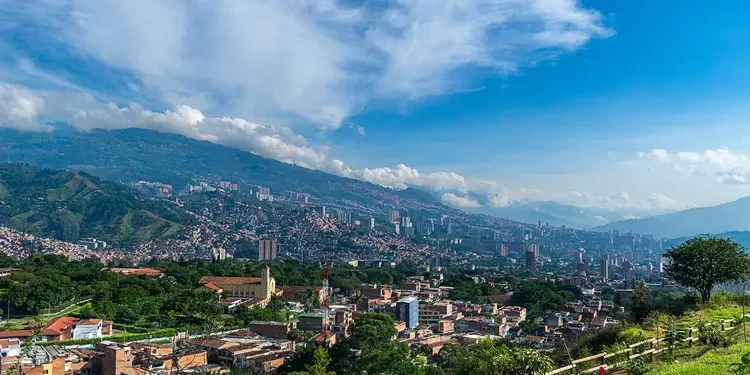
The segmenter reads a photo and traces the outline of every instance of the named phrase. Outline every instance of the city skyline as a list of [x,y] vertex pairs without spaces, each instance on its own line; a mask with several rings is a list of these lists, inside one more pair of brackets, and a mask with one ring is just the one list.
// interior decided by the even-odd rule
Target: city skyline
[[[735,0],[720,9],[704,3],[688,8],[677,2],[608,4],[586,1],[532,1],[487,0],[468,2],[396,2],[389,7],[351,1],[315,1],[260,4],[216,3],[213,7],[179,2],[0,2],[5,12],[0,17],[0,125],[30,131],[50,131],[50,122],[63,121],[82,131],[103,128],[144,127],[226,145],[282,161],[399,189],[410,185],[434,190],[446,204],[465,209],[503,207],[513,200],[552,200],[577,206],[611,209],[631,217],[721,203],[748,195],[750,145],[745,130],[749,54],[739,48],[750,30],[740,17],[748,6]],[[722,24],[702,23],[706,14],[722,20]],[[265,30],[273,30],[274,40],[262,35]],[[194,21],[205,27],[187,28]]]

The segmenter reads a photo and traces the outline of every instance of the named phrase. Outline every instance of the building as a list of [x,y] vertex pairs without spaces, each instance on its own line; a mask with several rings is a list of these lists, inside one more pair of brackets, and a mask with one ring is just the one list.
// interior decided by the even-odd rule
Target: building
[[199,282],[202,287],[206,287],[210,289],[210,285],[217,286],[223,290],[227,297],[234,297],[269,300],[274,295],[276,290],[275,279],[270,276],[270,268],[267,266],[262,269],[262,277],[258,278],[244,277],[229,277],[203,276]]
[[502,257],[508,257],[509,253],[509,247],[507,243],[501,243],[498,247],[499,252]]
[[375,228],[375,218],[370,216],[369,225],[370,230],[374,230]]
[[390,222],[395,222],[399,220],[400,215],[398,210],[390,210],[389,209],[388,218]]
[[263,260],[272,260],[276,259],[277,255],[277,240],[259,240],[258,249],[258,260],[262,261]]
[[407,222],[404,226],[404,236],[409,238],[414,237],[415,233],[415,229],[411,222]]
[[500,310],[509,322],[520,322],[526,320],[526,308],[518,306],[505,306]]
[[501,249],[504,245],[506,249],[507,254],[522,254],[525,249],[525,243],[520,241],[515,241],[517,242],[505,242],[501,244]]
[[419,323],[419,302],[417,298],[412,296],[399,299],[396,304],[396,320],[402,321],[406,323],[407,328],[412,328],[416,327]]
[[531,271],[535,271],[536,269],[536,256],[534,251],[532,250],[527,250],[526,253],[526,266],[527,270]]
[[0,342],[0,354],[3,358],[10,357],[16,357],[20,354],[21,348],[21,341],[18,339],[2,339]]
[[445,318],[451,316],[453,312],[452,304],[449,300],[444,302],[438,302],[434,304],[430,305],[424,305],[419,308],[418,317],[419,315],[419,322],[423,324],[436,324]]
[[215,249],[214,248],[214,252],[213,256],[215,260],[225,260],[226,258],[226,251],[224,248],[220,247]]
[[396,221],[393,223],[394,227],[394,233],[397,235],[401,234],[400,233],[400,225],[398,221]]
[[609,281],[609,264],[610,262],[609,255],[606,255],[602,257],[600,265],[600,272],[603,283]]
[[252,321],[248,327],[249,330],[261,336],[277,339],[286,339],[292,331],[294,331],[297,327],[297,322],[282,322],[260,321]]

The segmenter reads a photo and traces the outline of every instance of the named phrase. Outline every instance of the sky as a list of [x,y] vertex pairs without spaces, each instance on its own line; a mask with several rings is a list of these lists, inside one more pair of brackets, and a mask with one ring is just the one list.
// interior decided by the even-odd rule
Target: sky
[[286,162],[400,189],[413,186],[434,190],[446,203],[460,208],[501,207],[518,200],[551,200],[567,204],[623,212],[657,213],[726,202],[750,194],[750,47],[749,3],[729,0],[717,5],[706,1],[444,0],[279,0],[275,1],[151,0],[0,0],[0,126],[29,131],[55,131],[52,122],[64,121],[81,131],[142,127],[222,144]]

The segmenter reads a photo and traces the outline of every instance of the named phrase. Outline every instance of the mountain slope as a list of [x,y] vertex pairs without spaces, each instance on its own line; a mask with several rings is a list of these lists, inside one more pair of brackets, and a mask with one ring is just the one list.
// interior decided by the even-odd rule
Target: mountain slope
[[364,206],[382,208],[384,204],[413,209],[436,210],[452,210],[428,194],[410,189],[397,191],[361,181],[341,177],[261,157],[254,154],[204,141],[197,141],[183,136],[133,128],[113,131],[97,130],[88,133],[66,132],[61,134],[27,133],[6,129],[0,129],[0,156],[46,168],[81,170],[106,179],[130,182],[140,180],[157,181],[181,188],[194,177],[214,176],[233,181],[249,183],[270,187],[273,194],[281,194],[285,191],[295,191],[308,193],[324,202],[345,202],[352,206]]
[[603,231],[613,230],[628,231],[644,234],[652,234],[659,237],[673,238],[693,236],[704,233],[719,233],[733,231],[750,230],[750,196],[716,206],[690,209],[668,214],[649,217],[644,219],[628,220],[615,222],[594,228],[594,230]]
[[[716,237],[729,239],[743,246],[747,249],[750,249],[750,231],[732,231],[714,234],[712,234]],[[679,245],[690,239],[695,236],[691,236],[689,237],[684,237],[672,239],[664,242],[665,249],[666,248]]]
[[0,164],[0,223],[36,235],[74,241],[86,237],[93,237],[120,245],[171,236],[184,228],[179,222],[187,223],[191,220],[188,216],[176,212],[165,202],[144,199],[133,190],[120,184],[101,181],[89,175],[67,171],[39,170],[31,166],[18,164]]

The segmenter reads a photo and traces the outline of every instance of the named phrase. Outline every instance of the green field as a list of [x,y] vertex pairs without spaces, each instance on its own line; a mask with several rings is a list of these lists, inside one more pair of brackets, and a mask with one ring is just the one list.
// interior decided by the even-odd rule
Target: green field
[[652,373],[655,375],[725,375],[730,374],[730,364],[734,362],[738,362],[740,358],[745,352],[750,351],[750,343],[743,342],[726,349],[720,349],[708,352],[695,360],[658,365]]

